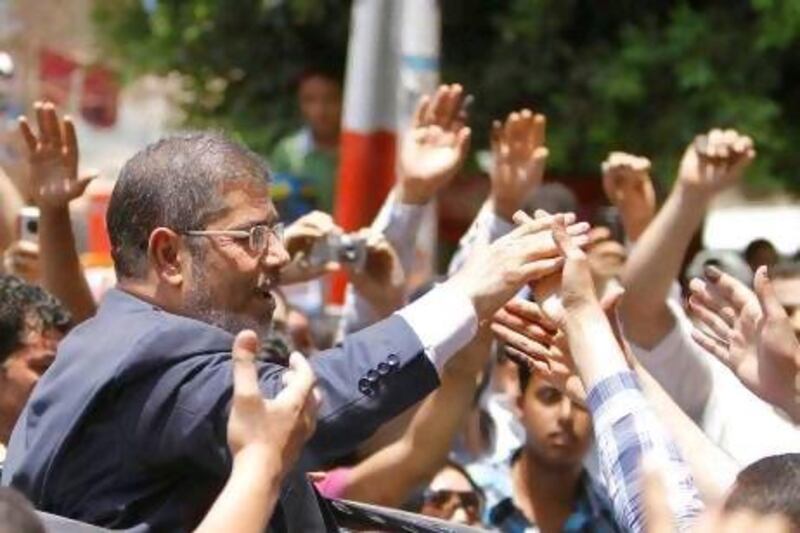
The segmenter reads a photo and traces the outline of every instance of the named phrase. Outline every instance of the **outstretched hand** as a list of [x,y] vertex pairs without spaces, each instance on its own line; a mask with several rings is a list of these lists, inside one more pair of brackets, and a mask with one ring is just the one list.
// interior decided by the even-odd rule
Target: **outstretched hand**
[[534,219],[520,211],[512,217],[519,226],[490,245],[477,250],[465,264],[449,281],[473,301],[479,320],[490,319],[499,308],[509,300],[526,284],[557,272],[563,267],[564,259],[553,239],[552,228],[557,218],[571,225],[563,228],[580,244],[587,244],[589,225],[585,223],[575,223],[575,215],[546,216]]
[[74,125],[70,117],[66,116],[60,122],[54,104],[47,102],[35,102],[35,109],[39,135],[36,135],[25,117],[19,117],[19,128],[27,146],[30,169],[31,191],[35,202],[42,210],[68,207],[69,202],[81,196],[89,184],[96,176],[78,177],[79,154],[77,138]]
[[240,455],[256,456],[265,461],[278,461],[285,473],[296,461],[305,442],[313,433],[316,423],[316,416],[319,400],[314,388],[315,378],[309,363],[298,353],[292,353],[289,363],[290,367],[284,376],[285,388],[272,400],[263,398],[258,383],[257,368],[255,362],[259,347],[258,338],[253,331],[246,330],[237,335],[233,347],[233,399],[228,425],[228,443],[235,460]]
[[424,204],[431,200],[459,171],[468,153],[471,131],[465,124],[463,110],[464,90],[459,84],[440,86],[432,97],[423,96],[418,104],[409,129],[403,137],[400,153],[399,168],[399,199],[402,203],[413,204]]
[[690,282],[691,296],[689,302],[691,312],[704,328],[694,328],[692,336],[701,346],[731,369],[749,389],[766,401],[784,409],[796,422],[800,422],[800,403],[798,396],[797,377],[800,373],[800,347],[788,317],[777,297],[765,267],[760,267],[756,272],[754,279],[755,292],[733,277],[713,267],[707,267],[704,279],[694,279]]
[[540,114],[534,114],[529,108],[521,111],[510,113],[505,122],[494,121],[491,131],[492,165],[491,176],[491,198],[495,211],[501,216],[509,220],[517,210],[522,208],[526,199],[530,197],[542,182],[546,160],[549,153],[545,145],[545,134],[546,118]]

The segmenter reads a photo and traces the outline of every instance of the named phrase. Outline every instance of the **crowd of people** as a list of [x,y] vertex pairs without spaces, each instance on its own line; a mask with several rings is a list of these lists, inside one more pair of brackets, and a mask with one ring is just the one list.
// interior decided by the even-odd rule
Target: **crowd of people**
[[[604,192],[619,215],[624,235],[577,218],[575,197],[543,181],[548,154],[545,116],[524,108],[491,125],[490,192],[444,275],[421,288],[408,283],[423,211],[458,174],[469,154],[471,134],[461,85],[444,85],[421,99],[398,151],[397,183],[371,226],[356,233],[364,244],[363,257],[317,258],[319,245],[345,233],[330,216],[330,170],[336,159],[340,89],[332,78],[310,73],[301,80],[301,103],[313,126],[288,138],[276,149],[276,172],[312,175],[306,186],[320,193],[312,206],[294,202],[290,216],[276,210],[272,189],[284,183],[259,156],[224,135],[205,132],[170,136],[142,149],[124,165],[114,187],[106,218],[117,284],[96,301],[83,272],[68,209],[93,179],[81,173],[75,126],[49,103],[36,103],[35,118],[18,122],[28,153],[27,199],[39,208],[37,253],[26,261],[8,261],[0,282],[0,435],[2,470],[0,531],[43,531],[34,510],[112,529],[139,531],[337,531],[329,500],[344,499],[402,509],[451,522],[503,532],[732,531],[800,531],[800,354],[796,262],[782,260],[767,242],[755,243],[734,267],[713,257],[704,260],[695,279],[683,279],[689,247],[716,195],[739,181],[757,155],[753,139],[733,129],[713,129],[688,143],[671,190],[658,209],[648,158],[615,151],[601,165]],[[313,333],[315,316],[295,304],[286,287],[322,279],[334,272],[345,272],[349,286],[333,340]],[[2,244],[19,260],[19,243],[7,238]]]

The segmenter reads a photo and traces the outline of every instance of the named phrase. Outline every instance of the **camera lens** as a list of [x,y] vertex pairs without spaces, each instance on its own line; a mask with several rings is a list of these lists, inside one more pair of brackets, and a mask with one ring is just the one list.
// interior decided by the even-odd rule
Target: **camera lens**
[[36,220],[28,220],[26,224],[26,228],[27,232],[33,234],[37,234],[38,232],[38,221]]

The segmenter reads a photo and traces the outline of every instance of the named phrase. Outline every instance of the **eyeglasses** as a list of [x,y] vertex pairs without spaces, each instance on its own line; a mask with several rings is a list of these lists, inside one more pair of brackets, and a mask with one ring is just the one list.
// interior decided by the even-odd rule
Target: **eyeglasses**
[[264,225],[257,225],[252,227],[248,230],[191,230],[183,232],[184,235],[193,236],[223,236],[238,240],[248,239],[248,243],[250,250],[256,253],[263,253],[267,251],[270,243],[270,237],[274,237],[279,242],[283,242],[284,226],[281,222],[270,226]]
[[[426,490],[423,495],[424,502],[444,511],[447,507],[452,515],[458,507],[462,507],[467,513],[474,517],[479,517],[481,513],[482,501],[480,496],[477,492],[473,491],[437,490]],[[453,504],[457,501],[457,505]]]

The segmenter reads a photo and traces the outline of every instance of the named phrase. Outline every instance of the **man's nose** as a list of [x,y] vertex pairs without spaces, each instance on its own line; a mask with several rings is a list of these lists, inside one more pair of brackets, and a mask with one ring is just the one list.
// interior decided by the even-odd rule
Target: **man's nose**
[[450,521],[460,524],[466,525],[470,525],[470,518],[467,512],[462,506],[458,506],[453,513],[450,519]]
[[564,396],[561,400],[559,408],[559,418],[564,421],[571,420],[572,414],[574,407],[571,399],[566,396]]
[[264,254],[263,261],[268,268],[275,269],[280,269],[287,265],[291,259],[286,249],[282,240],[274,239],[270,244],[266,254]]

